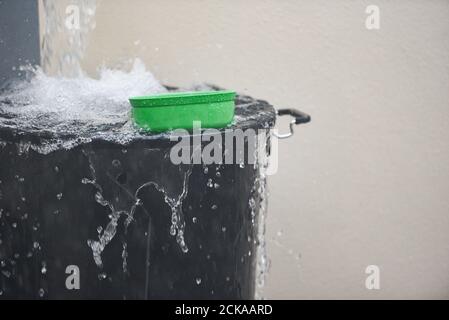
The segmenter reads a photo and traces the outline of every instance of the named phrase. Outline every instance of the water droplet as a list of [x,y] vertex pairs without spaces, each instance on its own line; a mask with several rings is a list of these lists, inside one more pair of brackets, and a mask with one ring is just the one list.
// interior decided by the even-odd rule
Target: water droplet
[[215,183],[214,186],[215,189],[217,189],[221,186],[217,183]]
[[58,193],[56,196],[57,199],[60,200],[62,199],[63,195],[62,193]]
[[17,223],[13,222],[15,223],[12,223],[12,227],[15,228],[17,227]]
[[218,170],[216,173],[216,177],[221,177],[221,174]]
[[212,211],[213,210],[215,210],[219,207],[215,204],[211,206]]
[[6,270],[3,270],[2,273],[6,278],[10,278],[11,276],[11,272]]
[[223,227],[221,228],[222,232],[226,232],[226,227]]
[[3,291],[1,289],[0,291],[0,296],[4,295],[3,294]]
[[[248,202],[251,209],[255,209],[256,207],[256,203],[255,199],[251,197],[249,200],[249,202]],[[251,213],[254,214],[254,212]]]
[[26,198],[25,197],[21,197],[22,202],[26,202]]
[[52,213],[56,215],[60,214],[60,210],[56,210]]
[[23,182],[26,180],[22,177],[20,177],[19,180],[19,182]]
[[228,275],[226,278],[227,283],[228,282],[230,281],[230,277]]
[[125,154],[128,152],[127,149],[122,149],[122,153]]
[[95,197],[96,202],[103,206],[107,206],[108,204],[109,203],[105,200],[100,192],[96,192]]
[[245,167],[244,163],[240,163],[239,166],[240,168],[244,168]]
[[192,220],[193,223],[197,223],[198,220],[197,217],[193,217]]
[[207,182],[207,187],[212,188],[213,186],[213,184],[212,179],[209,178]]
[[40,288],[38,292],[39,297],[42,297],[40,298],[44,297],[45,293],[45,290],[42,288]]
[[39,242],[35,241],[33,244],[33,248],[37,250],[38,248],[39,250],[40,246]]
[[121,166],[121,162],[119,160],[115,159],[112,161],[112,166],[117,168]]
[[54,170],[57,174],[60,170],[58,166],[55,166],[54,169]]
[[6,263],[3,259],[0,263],[1,268],[2,267],[5,267],[6,265]]
[[196,281],[197,285],[200,285],[202,281],[202,279],[200,278],[196,278]]
[[101,234],[102,230],[103,232],[103,227],[102,226],[98,226],[96,230],[97,230],[98,234]]
[[46,263],[44,262],[42,262],[42,266],[41,271],[42,274],[46,274],[47,272]]
[[24,213],[21,218],[23,220],[27,220],[28,218],[28,213]]
[[98,278],[99,280],[103,280],[107,278],[107,274],[105,273],[101,273],[98,275]]
[[283,235],[283,231],[281,230],[280,230],[277,232],[277,236],[280,237]]
[[208,174],[208,167],[204,167],[204,174]]
[[20,254],[19,253],[15,253],[14,256],[15,260],[16,259],[20,258]]
[[81,180],[82,184],[89,184],[90,182],[91,181],[87,178],[84,178]]

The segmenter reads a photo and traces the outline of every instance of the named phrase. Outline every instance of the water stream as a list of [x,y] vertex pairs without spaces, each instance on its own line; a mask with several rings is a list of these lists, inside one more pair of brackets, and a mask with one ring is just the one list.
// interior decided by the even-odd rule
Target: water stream
[[43,0],[43,26],[44,24],[42,39],[42,66],[45,73],[49,75],[69,77],[70,78],[82,76],[84,73],[81,65],[89,42],[89,34],[96,26],[95,16],[97,8],[97,0],[79,0],[75,1],[55,0]]

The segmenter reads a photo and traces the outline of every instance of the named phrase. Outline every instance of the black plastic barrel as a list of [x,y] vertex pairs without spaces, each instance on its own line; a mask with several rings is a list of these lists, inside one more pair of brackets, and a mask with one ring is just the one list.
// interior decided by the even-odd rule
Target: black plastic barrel
[[[44,145],[50,137],[9,128],[0,128],[0,298],[15,299],[253,299],[255,294],[257,259],[260,242],[258,224],[260,207],[264,200],[265,181],[260,163],[211,164],[188,164],[174,165],[170,159],[170,150],[175,143],[163,135],[140,137],[124,143],[112,142],[97,138],[68,149],[62,147],[49,153],[43,153],[29,145]],[[275,123],[275,110],[266,102],[240,96],[236,100],[236,118],[245,119],[227,130],[252,128],[266,133]],[[263,152],[268,153],[270,142],[268,138]],[[251,142],[246,138],[245,147]]]

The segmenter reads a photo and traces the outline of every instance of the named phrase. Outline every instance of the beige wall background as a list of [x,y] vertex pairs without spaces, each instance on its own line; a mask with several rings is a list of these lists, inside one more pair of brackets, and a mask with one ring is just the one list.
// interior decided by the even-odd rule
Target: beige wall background
[[[311,114],[314,120],[310,125],[299,127],[294,137],[279,143],[279,171],[269,179],[270,195],[267,239],[271,266],[265,290],[265,298],[374,298],[449,298],[449,1],[401,0],[341,1],[307,0],[183,1],[103,0],[98,3],[96,28],[91,34],[83,65],[93,76],[98,65],[114,66],[128,58],[140,57],[160,80],[167,84],[186,86],[201,82],[209,82],[270,101],[275,107],[295,107]],[[365,267],[372,264],[379,265],[381,290],[365,289]],[[371,3],[380,7],[380,30],[369,30],[365,27],[366,7]]]

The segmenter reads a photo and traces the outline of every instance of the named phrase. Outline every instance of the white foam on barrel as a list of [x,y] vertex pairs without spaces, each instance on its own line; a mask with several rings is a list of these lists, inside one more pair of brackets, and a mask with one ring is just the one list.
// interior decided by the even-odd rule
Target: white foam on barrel
[[63,148],[70,149],[80,144],[88,142],[97,137],[119,143],[125,143],[141,133],[134,126],[131,119],[129,97],[164,92],[166,90],[140,60],[135,59],[129,72],[104,68],[100,70],[99,79],[94,79],[83,75],[75,78],[55,77],[48,76],[39,68],[27,68],[29,79],[17,82],[5,92],[0,93],[0,127],[28,133],[48,133],[53,139],[46,140],[41,143],[33,144],[24,143],[22,149],[27,150],[31,149],[44,154]]
[[16,124],[25,130],[35,127],[44,130],[53,131],[70,130],[73,121],[79,122],[79,126],[91,126],[121,122],[126,122],[129,118],[130,105],[128,101],[128,97],[167,91],[145,67],[141,61],[136,58],[129,73],[120,70],[102,69],[98,80],[84,76],[74,78],[54,77],[47,76],[40,68],[28,69],[31,74],[29,80],[18,82],[0,96],[0,107],[3,111],[14,117]]

